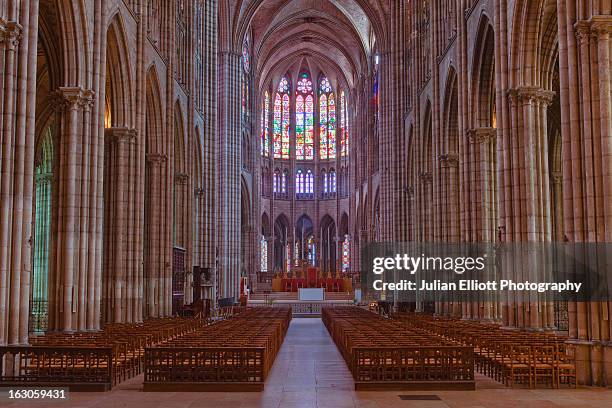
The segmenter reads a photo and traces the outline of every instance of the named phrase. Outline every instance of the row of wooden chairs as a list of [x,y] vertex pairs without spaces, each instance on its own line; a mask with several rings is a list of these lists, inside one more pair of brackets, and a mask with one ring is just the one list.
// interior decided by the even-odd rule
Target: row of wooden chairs
[[572,347],[568,346],[566,337],[550,332],[506,330],[495,324],[449,318],[435,317],[430,315],[410,313],[392,315],[394,320],[408,327],[420,329],[440,338],[457,342],[474,348],[476,370],[512,388],[517,385],[531,388],[542,387],[560,388],[562,386],[576,387],[576,373]]
[[452,386],[458,386],[472,389],[474,385],[474,357],[472,348],[459,345],[454,341],[437,336],[417,327],[410,328],[396,321],[386,319],[379,315],[357,307],[335,307],[322,309],[322,319],[330,334],[350,368],[356,383],[424,383]]
[[[113,323],[105,325],[100,332],[77,332],[73,333],[57,332],[48,332],[45,336],[31,337],[31,345],[39,349],[43,347],[53,351],[53,349],[62,350],[69,346],[94,349],[110,349],[112,353],[112,386],[142,373],[145,348],[172,339],[176,339],[202,326],[203,322],[197,319],[185,318],[161,318],[147,320],[141,323]],[[66,365],[65,353],[59,352],[31,354],[36,359],[41,359],[45,361],[27,361],[28,372],[24,372],[23,376],[41,376],[41,370],[52,370]],[[85,359],[73,356],[69,358],[72,371],[89,371],[89,366]],[[87,373],[79,373],[79,376],[87,376]]]
[[252,382],[263,383],[284,340],[291,318],[291,308],[275,308],[260,307],[256,308],[243,308],[231,317],[197,329],[179,338],[169,339],[145,350],[145,390],[162,384],[190,383],[197,384],[213,383]]

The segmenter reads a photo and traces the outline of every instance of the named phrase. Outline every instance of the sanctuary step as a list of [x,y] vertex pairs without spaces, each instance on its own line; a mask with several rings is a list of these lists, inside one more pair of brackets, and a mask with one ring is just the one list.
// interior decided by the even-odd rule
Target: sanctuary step
[[[272,301],[270,300],[279,301],[299,301],[299,296],[298,292],[272,292],[270,293],[251,293],[249,297],[249,301]],[[325,300],[334,301],[348,301],[352,300],[355,296],[351,293],[339,292],[325,292]]]

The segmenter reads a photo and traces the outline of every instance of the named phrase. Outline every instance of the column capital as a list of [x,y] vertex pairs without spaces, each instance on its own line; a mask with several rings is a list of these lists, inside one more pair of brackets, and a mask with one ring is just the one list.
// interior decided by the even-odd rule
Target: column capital
[[492,127],[482,127],[478,128],[475,128],[467,130],[467,134],[469,139],[471,143],[476,144],[480,144],[495,140],[497,133],[497,129]]
[[104,135],[109,138],[112,142],[119,143],[129,143],[135,140],[137,133],[137,129],[131,129],[123,127],[114,127],[112,128],[106,128],[104,131]]
[[168,158],[167,155],[163,154],[147,154],[146,158],[147,162],[153,164],[151,165],[156,165],[160,166],[167,162]]
[[55,92],[59,102],[69,109],[74,110],[81,108],[85,108],[87,111],[93,104],[93,99],[95,92],[91,90],[84,89],[80,87],[60,87]]
[[507,91],[507,94],[511,102],[515,103],[520,102],[525,103],[529,103],[538,102],[547,105],[551,103],[554,96],[555,96],[555,92],[548,90],[535,86],[521,86]]
[[442,168],[450,168],[454,167],[454,168],[458,167],[459,161],[459,155],[456,153],[446,153],[444,154],[440,154],[438,157],[438,161],[439,161]]
[[195,188],[194,190],[194,194],[196,198],[200,199],[204,197],[205,195],[205,189],[203,188]]
[[562,171],[552,171],[550,174],[551,179],[554,184],[561,184],[563,180],[562,173]]
[[175,175],[175,182],[179,185],[186,185],[189,179],[189,175],[185,173],[179,173]]
[[22,38],[22,26],[18,22],[10,21],[6,21],[0,18],[0,43],[6,43],[9,50],[15,50]]
[[422,183],[431,183],[433,179],[433,176],[431,172],[422,172],[419,174],[419,178]]
[[590,27],[591,25],[589,21],[585,20],[578,20],[574,25],[574,31],[575,35],[579,42],[588,41],[590,34]]
[[602,38],[609,37],[612,32],[612,16],[606,15],[598,15],[591,17],[590,21],[592,33],[598,38]]

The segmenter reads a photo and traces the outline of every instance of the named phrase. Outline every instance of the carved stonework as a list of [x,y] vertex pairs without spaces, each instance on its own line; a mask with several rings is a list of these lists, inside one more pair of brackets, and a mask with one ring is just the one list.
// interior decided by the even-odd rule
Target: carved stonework
[[179,173],[175,175],[175,180],[178,185],[186,185],[189,179],[189,177],[187,174],[183,173]]
[[598,39],[609,39],[610,35],[612,32],[612,16],[606,15],[598,15],[592,17],[590,21],[592,34]]
[[552,102],[555,92],[551,91],[539,87],[525,86],[524,87],[520,87],[508,90],[508,96],[512,104],[515,105],[519,103],[539,103],[548,106]]
[[574,23],[574,29],[576,37],[579,43],[588,42],[591,35],[591,24],[587,21],[581,20]]
[[163,154],[148,154],[146,157],[148,163],[152,164],[153,165],[158,165],[160,166],[166,163],[168,159],[167,155]]
[[80,87],[60,87],[55,93],[57,97],[56,101],[63,104],[63,106],[71,110],[75,110],[82,108],[87,112],[93,104],[94,92],[91,90],[87,90]]
[[476,144],[481,144],[495,141],[497,133],[497,129],[490,127],[485,127],[481,128],[468,129],[467,134],[471,143]]
[[454,168],[458,167],[459,161],[459,157],[457,153],[445,153],[447,154],[442,154],[438,156],[438,159],[442,168]]
[[15,50],[19,44],[19,43],[22,38],[22,27],[19,23],[15,22],[7,22],[1,19],[0,20],[0,43],[7,43],[7,50]]
[[419,174],[419,178],[422,183],[431,183],[433,179],[433,176],[431,172],[423,172]]
[[115,143],[129,143],[133,142],[136,138],[137,133],[136,129],[122,128],[107,128],[104,133],[106,137],[110,140]]
[[553,171],[550,176],[553,183],[554,184],[561,184],[563,180],[562,173],[561,171]]

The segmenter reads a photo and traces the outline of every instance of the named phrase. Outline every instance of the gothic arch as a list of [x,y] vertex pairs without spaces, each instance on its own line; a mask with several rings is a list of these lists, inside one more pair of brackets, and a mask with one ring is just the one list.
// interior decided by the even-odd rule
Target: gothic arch
[[164,114],[164,110],[162,106],[161,89],[157,71],[153,65],[147,72],[146,85],[146,150],[147,154],[153,153],[158,154],[162,154],[166,153],[166,148],[162,138],[163,132]]
[[251,225],[251,201],[251,197],[249,189],[248,184],[243,176],[241,176],[241,217],[242,231],[249,229]]
[[187,175],[186,147],[184,120],[182,110],[179,102],[177,101],[174,108],[174,152],[175,174],[180,174]]
[[105,123],[105,127],[119,127],[132,128],[134,123],[133,110],[133,92],[131,85],[133,82],[130,68],[131,64],[129,56],[125,30],[123,21],[120,13],[117,13],[111,20],[107,29],[106,56]]
[[261,228],[262,228],[261,232],[266,238],[270,237],[272,232],[271,230],[270,219],[267,213],[268,212],[264,212],[261,217]]
[[450,66],[447,76],[443,108],[444,116],[443,126],[444,126],[442,139],[440,145],[440,151],[442,154],[453,153],[458,153],[459,136],[458,119],[459,114],[458,107],[458,97],[457,74],[454,67]]
[[557,13],[555,0],[519,0],[514,8],[513,25],[514,29],[511,41],[511,77],[514,82],[514,86],[527,85],[545,87],[551,83],[547,73],[554,64],[557,45]]
[[90,37],[88,33],[89,24],[86,20],[87,13],[84,2],[59,2],[57,7],[59,20],[63,53],[65,86],[80,86],[84,87],[87,82],[87,76],[90,70],[86,56],[90,55],[88,48],[88,40]]
[[494,57],[495,49],[494,45],[495,39],[493,28],[491,23],[487,17],[483,15],[480,21],[474,49],[474,59],[472,65],[472,105],[475,111],[474,123],[476,127],[496,127],[496,122],[495,74],[495,62]]

